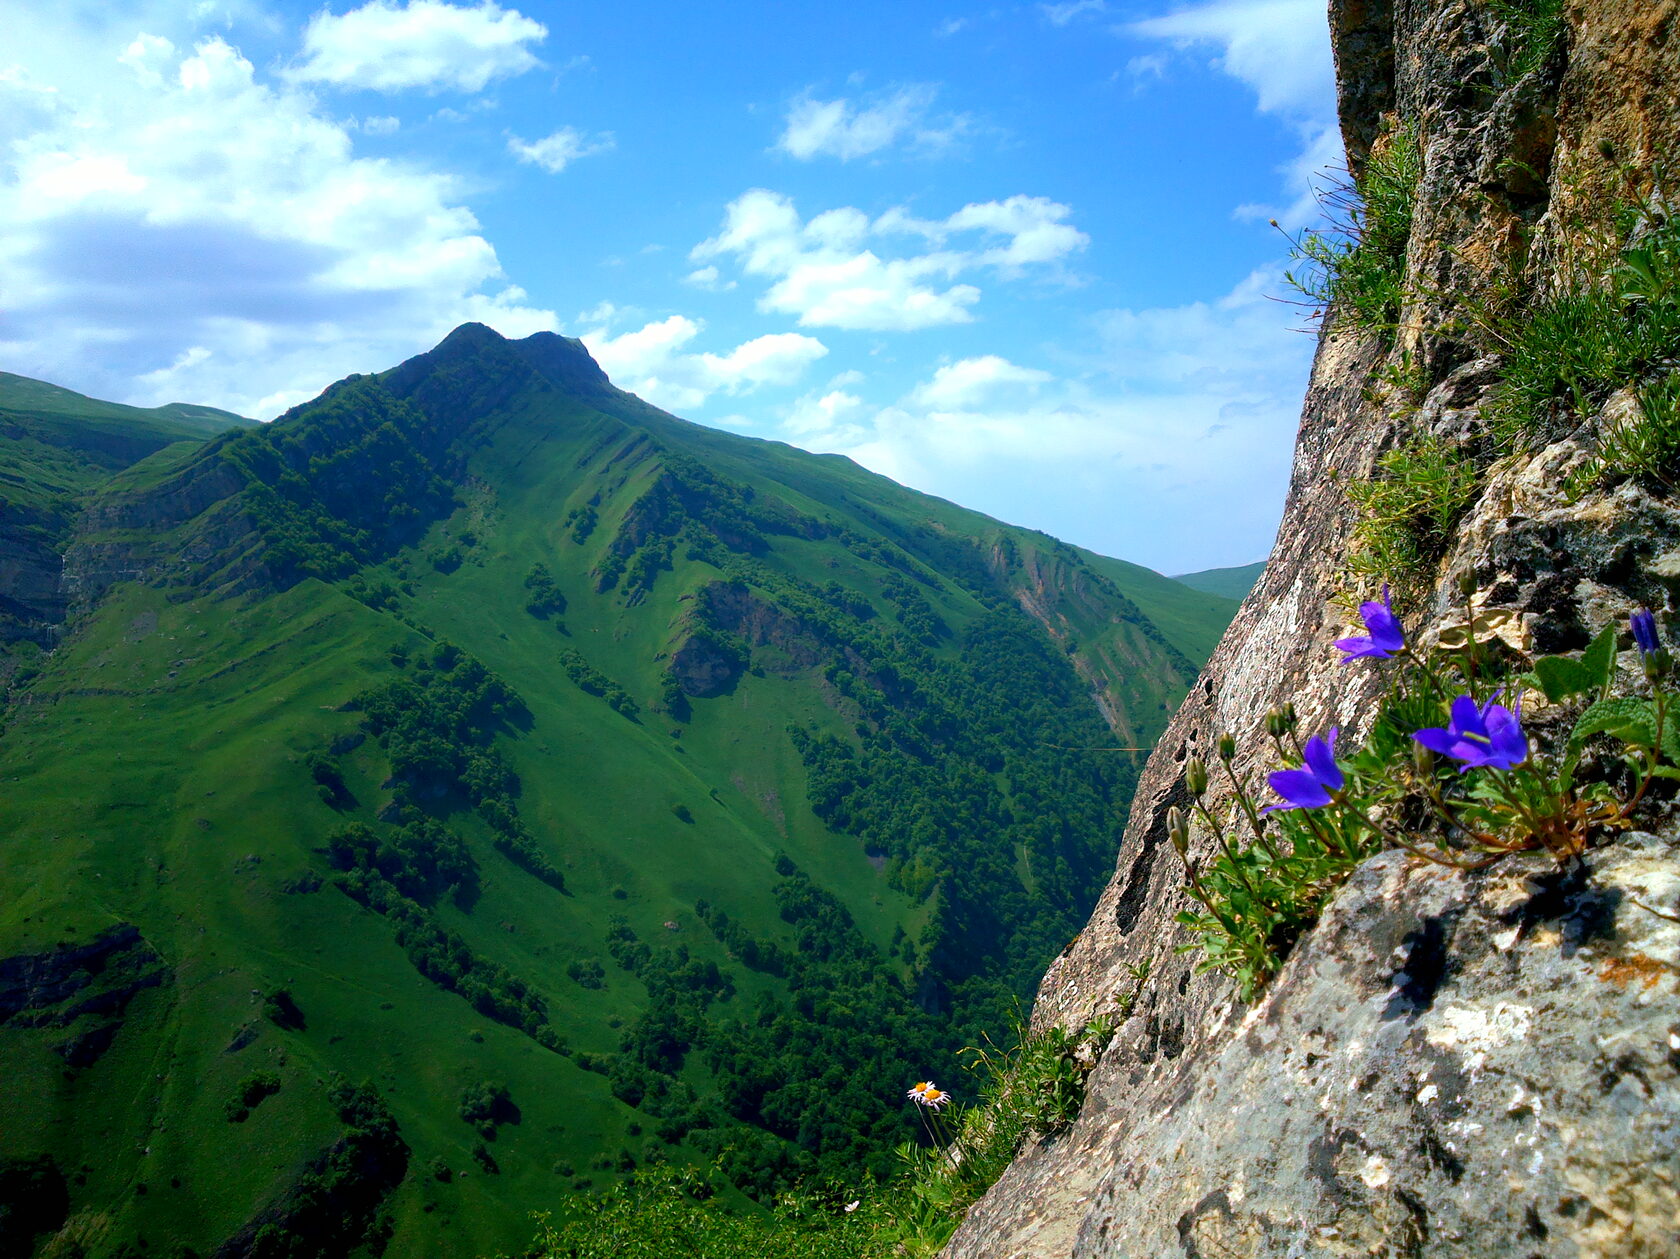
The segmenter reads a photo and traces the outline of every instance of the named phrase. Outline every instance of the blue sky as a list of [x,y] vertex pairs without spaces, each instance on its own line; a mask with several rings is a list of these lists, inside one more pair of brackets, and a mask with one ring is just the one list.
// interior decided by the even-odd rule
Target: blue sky
[[904,483],[1166,572],[1245,562],[1266,553],[1281,505],[1312,344],[1279,281],[1286,244],[1268,218],[1296,227],[1311,218],[1310,174],[1339,158],[1323,0],[1223,0],[1195,5],[1087,0],[989,7],[858,0],[842,5],[329,0],[323,7],[258,0],[0,1],[0,367],[120,401],[203,401],[267,419],[347,373],[387,368],[472,318],[516,336],[547,328],[583,337],[617,383],[690,420],[849,456]]

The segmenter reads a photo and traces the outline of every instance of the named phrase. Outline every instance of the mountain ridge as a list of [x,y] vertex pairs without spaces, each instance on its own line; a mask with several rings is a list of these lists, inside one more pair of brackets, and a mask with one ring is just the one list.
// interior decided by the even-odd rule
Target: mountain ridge
[[[0,1157],[47,1158],[72,1183],[63,1230],[98,1254],[121,1239],[259,1255],[264,1222],[320,1231],[308,1203],[346,1200],[322,1152],[343,1142],[388,1169],[324,1247],[341,1254],[387,1227],[402,1247],[439,1234],[487,1250],[523,1237],[524,1213],[613,1179],[650,1156],[719,1165],[732,1192],[765,1195],[798,1176],[885,1166],[905,1127],[898,1074],[948,1069],[961,1038],[995,1027],[1074,928],[1114,844],[1138,754],[1196,675],[1197,612],[1172,602],[1181,649],[1088,553],[898,486],[845,461],[690,425],[612,387],[578,342],[465,328],[391,371],[347,378],[275,422],[157,451],[94,489],[66,547],[67,622],[55,649],[13,690],[0,763],[14,790],[0,805],[0,877],[25,892],[0,912],[0,965],[95,991],[82,951],[114,929],[149,961],[103,1005],[56,999],[38,985],[0,999],[0,1051],[19,1066],[0,1099],[9,1122]],[[456,1117],[503,1088],[516,1121]],[[151,1098],[118,1117],[114,1096]],[[181,1186],[158,1190],[160,1158]]]

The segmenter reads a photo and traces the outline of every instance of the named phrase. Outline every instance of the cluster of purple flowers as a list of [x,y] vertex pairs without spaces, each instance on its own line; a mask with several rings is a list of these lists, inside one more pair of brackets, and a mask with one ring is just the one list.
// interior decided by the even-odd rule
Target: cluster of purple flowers
[[[1411,737],[1424,748],[1458,762],[1460,773],[1479,768],[1510,770],[1526,762],[1530,753],[1529,740],[1521,725],[1521,697],[1509,707],[1497,702],[1504,691],[1499,691],[1480,704],[1471,693],[1461,694],[1451,702],[1447,726],[1418,729]],[[1346,779],[1333,754],[1338,730],[1332,727],[1327,736],[1310,738],[1302,749],[1304,766],[1270,773],[1268,782],[1284,803],[1270,805],[1265,811],[1320,808],[1337,801]],[[1404,631],[1392,608],[1387,584],[1383,585],[1381,601],[1366,601],[1359,608],[1368,635],[1338,639],[1334,645],[1344,653],[1343,664],[1362,658],[1390,659],[1406,651]],[[1629,617],[1636,648],[1649,669],[1653,661],[1666,661],[1667,654],[1660,644],[1654,614],[1641,608]]]

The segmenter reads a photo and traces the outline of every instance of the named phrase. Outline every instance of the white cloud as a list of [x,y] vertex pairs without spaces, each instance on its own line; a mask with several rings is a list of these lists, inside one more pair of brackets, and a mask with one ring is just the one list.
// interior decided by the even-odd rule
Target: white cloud
[[937,38],[948,38],[960,32],[970,26],[970,20],[966,18],[951,18],[943,21],[935,29],[934,33]]
[[[93,394],[149,404],[185,398],[265,417],[348,373],[394,362],[431,345],[458,322],[478,318],[513,336],[555,327],[556,319],[507,282],[494,252],[449,177],[416,166],[356,156],[350,128],[324,114],[309,94],[260,82],[251,63],[218,37],[184,53],[165,39],[142,37],[121,50],[20,128],[0,169],[0,355],[12,370],[59,381]],[[19,89],[0,81],[0,116],[8,115]]]
[[373,116],[363,118],[360,123],[360,128],[366,135],[383,136],[396,133],[400,128],[401,124],[400,119],[394,116]]
[[[1258,109],[1292,124],[1301,134],[1301,152],[1282,169],[1294,194],[1293,204],[1269,211],[1287,224],[1298,225],[1315,217],[1316,204],[1311,194],[1311,177],[1330,162],[1341,160],[1340,134],[1335,112],[1334,71],[1326,13],[1322,0],[1220,0],[1120,28],[1128,34],[1167,43],[1182,51],[1212,45],[1219,50],[1213,64],[1255,91]],[[1267,216],[1261,207],[1245,207],[1245,214]],[[1144,58],[1133,62],[1154,69]]]
[[740,344],[726,354],[688,352],[686,347],[701,333],[704,323],[679,315],[674,315],[614,337],[604,327],[582,334],[591,353],[617,385],[673,411],[695,410],[715,393],[742,394],[764,387],[794,385],[810,366],[829,352],[818,339],[795,333],[767,334]]
[[[943,220],[920,220],[897,208],[872,221],[855,207],[832,209],[803,222],[790,197],[755,188],[728,205],[722,231],[691,251],[695,262],[734,256],[745,273],[771,281],[759,309],[796,315],[800,324],[858,330],[903,331],[968,322],[982,293],[974,284],[954,282],[959,275],[986,268],[1014,277],[1028,266],[1051,267],[1088,244],[1088,237],[1066,222],[1072,210],[1045,198],[1017,196],[1004,201],[970,204]],[[936,248],[904,257],[883,257],[873,246],[907,235],[916,236]],[[966,248],[945,247],[956,237],[965,237]]]
[[983,355],[938,367],[932,379],[918,386],[911,395],[913,402],[930,409],[956,409],[972,407],[1012,391],[1011,386],[1037,386],[1052,380],[1050,374],[1041,370],[1021,367],[997,355]]
[[734,280],[722,281],[719,269],[714,265],[708,265],[689,272],[684,278],[685,283],[706,291],[720,292],[734,289],[737,285]]
[[1039,5],[1040,10],[1051,24],[1060,27],[1067,25],[1083,14],[1105,12],[1107,7],[1104,0],[1067,0],[1062,3],[1048,3]]
[[1218,62],[1221,69],[1254,89],[1262,112],[1313,117],[1334,106],[1334,76],[1325,6],[1318,0],[1219,0],[1215,3],[1132,24],[1130,30],[1143,37],[1168,41],[1184,46],[1212,43],[1222,48]]
[[591,139],[572,128],[564,127],[541,139],[528,142],[515,135],[508,136],[508,149],[521,162],[535,165],[552,174],[560,174],[572,161],[611,150],[616,145],[612,133],[604,133]]
[[287,72],[292,79],[387,92],[418,88],[432,92],[453,89],[474,94],[493,80],[522,73],[540,64],[526,45],[541,42],[548,33],[542,24],[514,10],[504,10],[490,0],[473,7],[445,3],[440,0],[411,0],[400,6],[388,0],[374,0],[339,16],[324,10],[311,19],[303,38],[304,60]]
[[942,366],[891,404],[869,403],[860,389],[835,386],[799,399],[782,415],[781,432],[809,448],[846,454],[875,471],[959,502],[983,504],[989,513],[1173,572],[1256,559],[1276,522],[1289,472],[1291,442],[1313,341],[1290,330],[1289,314],[1265,297],[1277,276],[1257,273],[1221,300],[1175,307],[1105,312],[1093,322],[1093,341],[1056,376],[991,354]]
[[932,85],[908,85],[873,99],[870,104],[858,104],[846,98],[824,101],[806,94],[792,102],[776,147],[801,161],[825,155],[847,161],[879,152],[901,141],[925,153],[946,150],[973,126],[965,115],[946,115],[937,119],[929,115],[938,90]]

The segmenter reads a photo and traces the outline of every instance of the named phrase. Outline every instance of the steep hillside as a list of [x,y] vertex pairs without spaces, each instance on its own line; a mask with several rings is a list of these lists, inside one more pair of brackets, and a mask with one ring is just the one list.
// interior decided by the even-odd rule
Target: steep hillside
[[527,1238],[528,1217],[655,1156],[716,1164],[744,1192],[765,1195],[794,1177],[884,1171],[914,1122],[901,1101],[907,1082],[945,1072],[964,1039],[998,1028],[1083,918],[1110,862],[1140,756],[1192,682],[1210,629],[1184,604],[1166,629],[1141,610],[1162,579],[907,490],[847,462],[689,425],[613,388],[579,343],[544,334],[515,343],[468,324],[434,350],[380,375],[351,377],[271,425],[164,449],[111,475],[87,501],[63,561],[70,631],[15,701],[0,749],[0,880],[15,892],[0,909],[0,1189],[17,1219],[27,1185],[49,1187],[28,1228],[89,1253],[285,1254],[284,1235],[307,1238],[307,1253],[342,1254],[389,1235],[393,1253],[477,1253]]
[[1265,560],[1256,563],[1237,567],[1212,569],[1174,576],[1174,580],[1201,591],[1240,602],[1249,593],[1265,569]]
[[216,433],[252,422],[213,408],[174,404],[149,410],[100,401],[39,381],[0,371],[0,692],[10,688],[16,670],[32,671],[42,649],[54,641],[65,614],[60,558],[84,498],[114,473],[173,445],[188,451]]
[[[1325,321],[1298,439],[1290,497],[1270,561],[1140,779],[1117,869],[1081,936],[1044,977],[1033,1025],[1075,1030],[1111,1014],[1117,1030],[1093,1056],[1082,1112],[1056,1139],[1029,1145],[969,1214],[944,1254],[969,1259],[1134,1256],[1628,1257],[1673,1254],[1680,1231],[1676,1115],[1680,1113],[1680,893],[1672,659],[1680,579],[1680,220],[1673,209],[1680,128],[1680,11],[1673,3],[1428,0],[1412,4],[1332,2],[1340,117],[1353,182],[1336,190],[1350,230],[1302,239],[1297,278]],[[1287,812],[1245,821],[1232,792],[1239,777]]]

